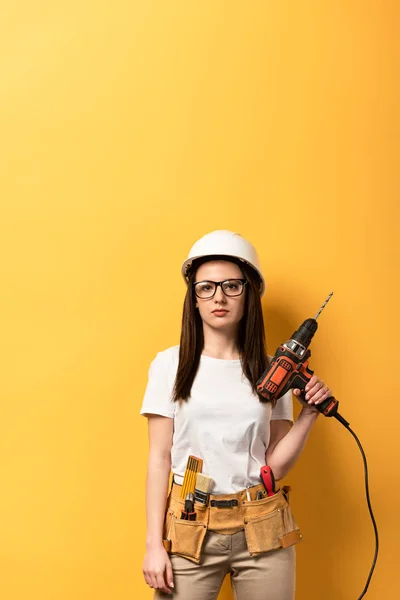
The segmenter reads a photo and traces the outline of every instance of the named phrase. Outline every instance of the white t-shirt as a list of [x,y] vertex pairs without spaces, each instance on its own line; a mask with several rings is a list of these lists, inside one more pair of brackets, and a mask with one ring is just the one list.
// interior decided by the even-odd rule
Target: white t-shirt
[[209,491],[214,494],[230,494],[260,483],[260,469],[265,463],[265,453],[270,441],[270,419],[286,419],[293,422],[292,391],[288,392],[278,400],[273,410],[270,403],[264,403],[253,393],[249,382],[242,372],[240,359],[230,360],[201,356],[199,368],[193,383],[188,401],[173,402],[171,398],[179,359],[179,344],[159,352],[150,364],[148,380],[140,415],[156,414],[174,418],[173,444],[171,451],[171,465],[175,483],[182,484],[189,455],[193,455],[203,459],[202,473],[211,477],[215,483]]

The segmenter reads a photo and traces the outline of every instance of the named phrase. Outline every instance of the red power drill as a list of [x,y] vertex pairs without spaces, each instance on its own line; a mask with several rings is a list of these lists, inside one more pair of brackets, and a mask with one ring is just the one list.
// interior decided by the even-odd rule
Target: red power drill
[[[308,347],[318,327],[316,320],[333,294],[333,291],[327,298],[314,318],[306,319],[297,331],[293,333],[290,339],[279,346],[268,368],[257,382],[257,392],[270,401],[276,400],[282,396],[290,389],[296,388],[303,390],[311,378],[314,372],[308,368],[308,358],[312,355]],[[339,402],[332,396],[317,405],[312,405],[324,415],[329,417],[333,416],[348,428],[349,424],[337,411]],[[308,406],[304,393],[296,397],[304,404]]]

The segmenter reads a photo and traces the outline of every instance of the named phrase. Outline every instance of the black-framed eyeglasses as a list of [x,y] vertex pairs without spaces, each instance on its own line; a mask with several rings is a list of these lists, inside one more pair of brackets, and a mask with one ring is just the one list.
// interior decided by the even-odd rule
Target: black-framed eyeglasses
[[247,280],[245,279],[228,279],[223,281],[217,282],[206,280],[193,283],[195,293],[198,298],[205,299],[211,299],[215,294],[218,287],[220,285],[223,292],[226,296],[238,296],[242,294]]

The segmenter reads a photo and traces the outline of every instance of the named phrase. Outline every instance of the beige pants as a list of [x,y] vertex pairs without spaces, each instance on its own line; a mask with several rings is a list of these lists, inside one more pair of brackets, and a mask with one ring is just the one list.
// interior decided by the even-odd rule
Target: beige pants
[[242,530],[233,534],[222,534],[211,531],[207,531],[203,546],[201,563],[197,564],[179,555],[170,555],[174,580],[174,588],[171,595],[156,590],[154,600],[170,598],[177,600],[216,600],[226,575],[230,574],[233,593],[235,600],[295,600],[295,569],[296,555],[294,546],[271,551],[255,556],[250,556],[246,543],[245,532]]

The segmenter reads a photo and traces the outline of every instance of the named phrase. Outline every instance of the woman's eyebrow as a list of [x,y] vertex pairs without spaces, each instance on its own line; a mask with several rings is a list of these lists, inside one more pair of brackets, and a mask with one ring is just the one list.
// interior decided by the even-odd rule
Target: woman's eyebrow
[[206,282],[204,281],[215,283],[219,283],[225,281],[240,279],[239,277],[229,277],[222,280],[218,281],[207,279],[197,281],[200,282]]

